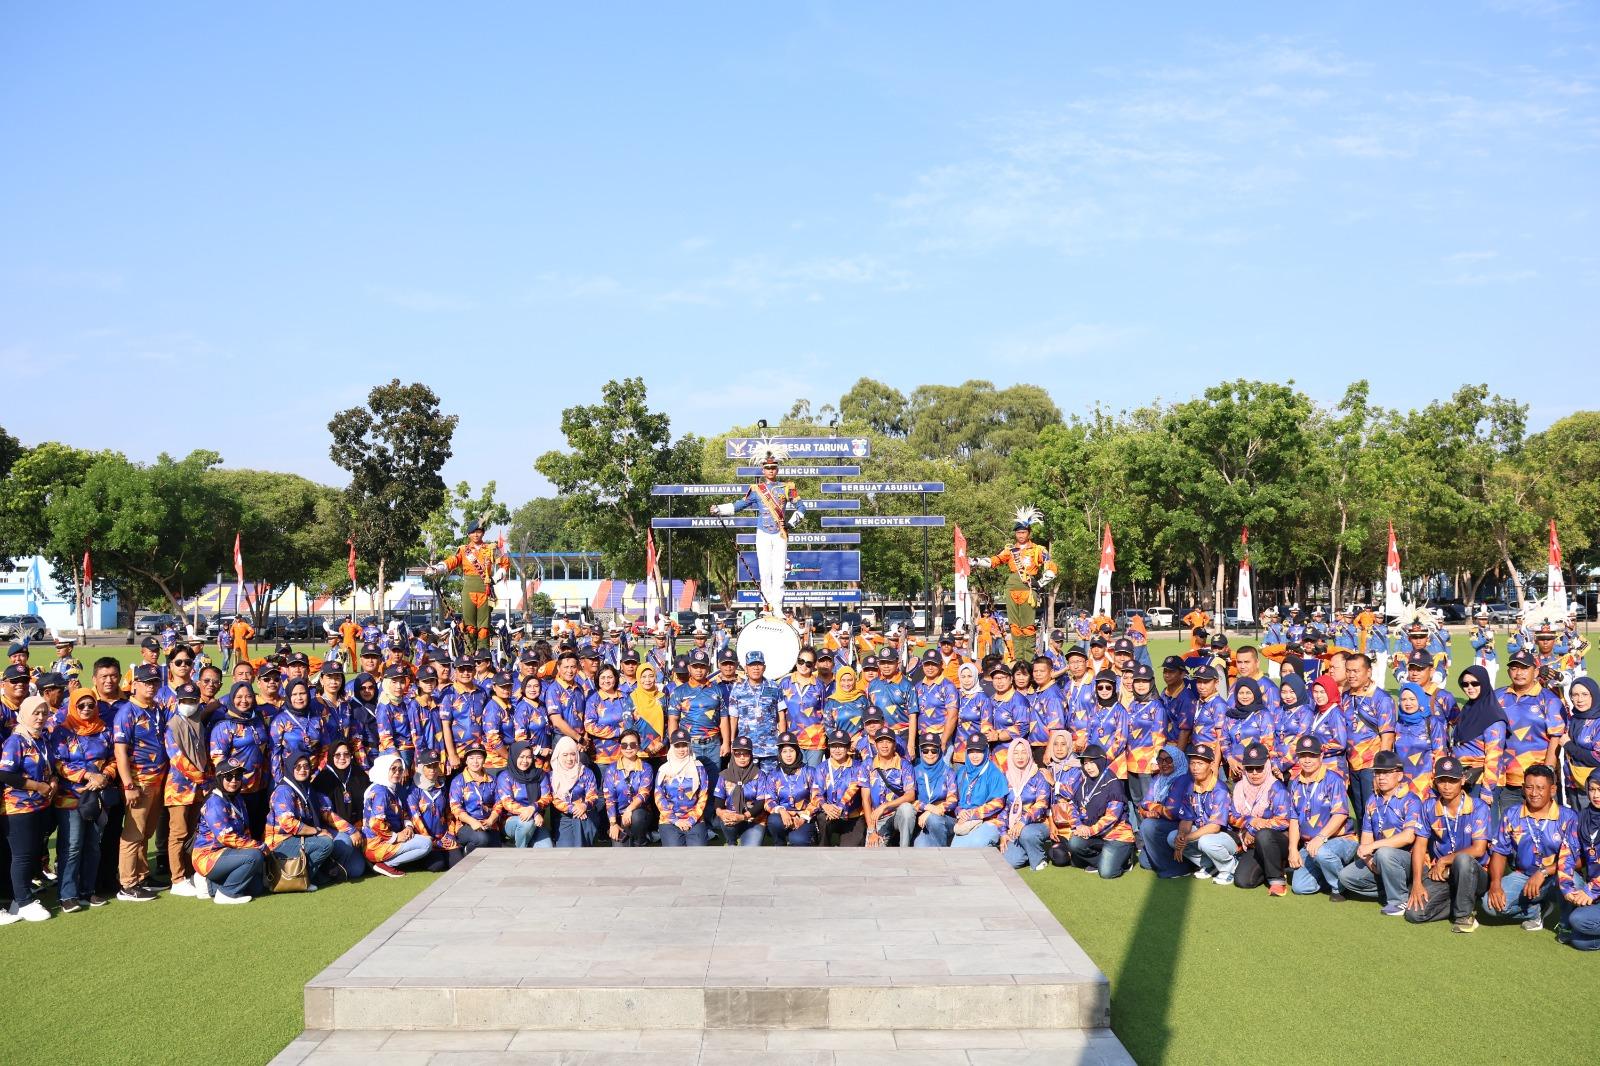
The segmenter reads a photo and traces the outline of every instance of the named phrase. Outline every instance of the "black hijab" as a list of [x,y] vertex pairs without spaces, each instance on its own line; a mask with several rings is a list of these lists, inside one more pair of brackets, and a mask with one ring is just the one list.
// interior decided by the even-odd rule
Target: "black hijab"
[[343,820],[353,826],[360,827],[364,816],[363,807],[364,795],[370,784],[370,779],[355,757],[355,746],[348,741],[339,741],[333,747],[345,746],[350,752],[352,757],[349,769],[342,773],[336,770],[331,761],[312,777],[311,786],[313,792],[327,799],[333,811]]
[[[1117,676],[1109,670],[1102,670],[1094,676],[1094,698],[1097,705],[1102,708],[1109,708],[1115,705],[1119,700],[1119,695],[1117,689]],[[1110,696],[1102,696],[1099,686],[1108,682],[1113,686]]]
[[520,755],[524,751],[530,751],[534,748],[530,742],[520,741],[513,744],[510,749],[508,761],[505,771],[511,775],[512,779],[522,784],[531,786],[537,784],[544,775],[539,769],[536,760],[526,772],[517,767]]
[[[1574,709],[1570,711],[1570,722],[1567,740],[1564,747],[1569,763],[1594,769],[1600,766],[1600,759],[1597,759],[1594,752],[1578,743],[1575,737],[1578,727],[1582,722],[1600,718],[1600,684],[1590,677],[1576,678],[1571,685],[1572,691],[1582,686],[1591,696],[1591,707],[1582,713]],[[1571,704],[1571,690],[1567,699]]]
[[[1235,686],[1233,704],[1226,713],[1228,718],[1236,720],[1243,720],[1264,707],[1259,685],[1256,680],[1251,678],[1245,678],[1238,681]],[[1253,701],[1247,705],[1242,705],[1237,702],[1237,697],[1240,692],[1248,689],[1253,697]]]
[[1473,676],[1480,684],[1478,695],[1463,706],[1457,721],[1452,743],[1458,745],[1477,740],[1494,722],[1506,722],[1505,713],[1495,696],[1487,670],[1483,666],[1473,665],[1462,671],[1457,681]]

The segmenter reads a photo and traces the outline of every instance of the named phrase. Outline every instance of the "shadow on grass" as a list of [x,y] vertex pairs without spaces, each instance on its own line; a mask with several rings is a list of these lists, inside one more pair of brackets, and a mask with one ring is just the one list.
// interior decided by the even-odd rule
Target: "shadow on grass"
[[1112,995],[1112,1028],[1140,1066],[1157,1066],[1168,1061],[1168,1051],[1173,1041],[1172,1016],[1181,951],[1193,893],[1199,882],[1188,876],[1151,882],[1118,968]]

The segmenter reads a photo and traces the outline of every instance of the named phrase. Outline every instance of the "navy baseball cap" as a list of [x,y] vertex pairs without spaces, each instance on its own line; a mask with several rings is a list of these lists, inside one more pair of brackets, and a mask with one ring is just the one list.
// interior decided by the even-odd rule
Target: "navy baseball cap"
[[697,665],[710,667],[710,658],[704,649],[696,648],[688,655],[688,665],[693,666]]
[[689,657],[685,655],[680,655],[675,657],[672,668],[674,673],[686,673],[689,666]]
[[142,640],[140,645],[142,649],[146,650],[159,651],[161,646],[158,640],[153,637],[147,636]]
[[1134,665],[1132,671],[1132,676],[1134,680],[1154,680],[1154,673],[1150,665],[1146,663],[1140,662]]
[[1162,670],[1168,670],[1185,671],[1187,668],[1186,664],[1181,657],[1174,655],[1169,655],[1162,661]]
[[1535,660],[1533,655],[1529,652],[1520,650],[1511,656],[1508,662],[1508,666],[1514,666],[1531,667],[1535,665]]
[[1310,755],[1320,758],[1322,754],[1322,747],[1320,741],[1313,735],[1306,734],[1299,737],[1296,741],[1294,747],[1295,758]]
[[1459,759],[1453,756],[1447,755],[1435,759],[1433,774],[1434,780],[1445,779],[1460,781],[1464,780],[1464,773],[1463,766]]
[[1265,768],[1269,758],[1269,753],[1266,747],[1259,743],[1250,743],[1243,751],[1242,763],[1246,769]]
[[738,661],[736,653],[730,648],[726,648],[717,656],[717,664],[729,663],[737,665]]
[[319,673],[324,676],[344,676],[345,671],[341,662],[333,657],[323,662]]
[[193,683],[185,683],[177,687],[174,691],[174,696],[178,702],[191,702],[198,701],[201,695],[198,686]]
[[502,671],[493,675],[491,682],[492,687],[513,687],[514,683],[514,679],[509,672]]
[[[132,679],[137,682],[150,683],[158,682],[160,678],[160,671],[156,666],[145,664],[134,669]],[[6,675],[9,680],[12,671],[8,670]]]
[[930,733],[925,733],[918,742],[918,751],[930,751],[939,752],[943,750],[938,736]]
[[46,671],[41,674],[36,686],[41,693],[48,689],[59,689],[64,690],[68,687],[66,677],[53,671]]
[[1425,651],[1418,650],[1414,650],[1406,656],[1406,662],[1408,667],[1413,667],[1432,668],[1434,661],[1432,655]]
[[850,739],[847,733],[842,730],[837,729],[828,734],[828,747],[840,746],[848,748],[850,744]]
[[382,653],[378,645],[369,643],[362,646],[359,653],[359,657],[364,658],[381,658]]
[[935,649],[928,649],[921,657],[921,662],[925,665],[930,664],[943,667],[943,659],[939,652]]
[[669,738],[670,744],[691,744],[691,739],[688,731],[681,727],[672,731]]
[[730,752],[739,752],[750,753],[754,750],[750,739],[746,736],[741,735],[735,737],[732,742],[730,748]]
[[1204,742],[1192,743],[1187,753],[1188,758],[1195,759],[1202,759],[1208,761],[1214,761],[1216,756],[1214,745]]
[[1088,658],[1088,653],[1082,644],[1079,643],[1069,647],[1065,653],[1066,658],[1078,657],[1083,658]]
[[786,747],[793,747],[798,749],[799,745],[798,737],[795,733],[786,731],[780,734],[777,739],[777,745],[779,748]]
[[[759,664],[765,665],[765,658],[763,653],[759,650],[750,650],[745,657],[745,665]],[[727,657],[725,657],[719,661],[728,661]]]
[[1381,772],[1399,772],[1402,768],[1401,758],[1393,751],[1380,751],[1374,756],[1372,767],[1374,773]]
[[1193,671],[1193,678],[1198,681],[1219,681],[1219,676],[1217,671],[1211,664],[1203,664]]
[[409,674],[403,666],[397,664],[389,667],[384,671],[383,676],[385,680],[394,679],[405,679]]
[[15,664],[6,668],[0,678],[7,682],[26,681],[30,678],[30,671],[25,665]]

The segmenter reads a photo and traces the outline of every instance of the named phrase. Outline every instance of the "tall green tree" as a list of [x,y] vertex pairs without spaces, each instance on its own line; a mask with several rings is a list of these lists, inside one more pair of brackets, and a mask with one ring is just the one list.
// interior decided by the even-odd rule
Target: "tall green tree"
[[1338,405],[1331,410],[1316,412],[1308,431],[1305,474],[1307,513],[1305,525],[1287,545],[1292,557],[1313,559],[1328,576],[1333,609],[1340,605],[1349,566],[1353,561],[1370,580],[1379,573],[1374,566],[1381,558],[1376,549],[1380,541],[1386,550],[1385,492],[1386,458],[1392,453],[1379,439],[1386,431],[1390,414],[1370,402],[1370,385],[1365,379],[1350,384]]
[[86,451],[55,442],[45,442],[25,451],[16,461],[0,486],[0,559],[37,554],[47,555],[57,575],[77,574],[83,551],[82,546],[66,557],[56,557],[50,554],[55,509],[68,490],[82,483],[84,476],[98,459],[115,453],[99,453]]
[[908,403],[905,396],[897,390],[873,379],[862,377],[839,399],[838,412],[842,425],[854,432],[864,428],[885,437],[897,438],[905,436],[909,427]]
[[1033,443],[1047,427],[1061,425],[1061,414],[1044,388],[1023,384],[998,391],[990,381],[971,380],[959,386],[923,385],[912,392],[908,407],[908,441],[914,453],[926,459],[951,458],[967,467],[974,481],[981,482],[1004,474],[1010,454]]
[[1576,572],[1583,573],[1600,564],[1600,412],[1582,411],[1555,422],[1545,430],[1529,437],[1524,450],[1524,462],[1528,471],[1539,481],[1539,493],[1552,517],[1558,521],[1566,564]]
[[642,574],[646,531],[657,504],[650,491],[654,484],[694,482],[700,477],[702,441],[690,434],[673,441],[669,416],[650,409],[644,380],[635,377],[605,383],[599,404],[574,406],[562,411],[561,427],[568,443],[568,451],[550,451],[539,457],[534,466],[565,497],[570,499],[585,537],[602,551],[607,565],[616,573]]
[[329,454],[334,463],[350,473],[350,481],[344,492],[346,536],[353,537],[358,556],[367,562],[376,558],[376,585],[380,616],[387,576],[416,559],[422,520],[444,504],[446,493],[440,471],[450,457],[457,416],[441,414],[437,394],[421,383],[402,384],[397,378],[370,390],[366,407],[353,407],[336,413],[327,425],[332,438]]
[[[314,586],[330,560],[342,559],[344,545],[342,500],[338,491],[295,474],[245,469],[220,469],[208,471],[205,477],[240,503],[239,533],[248,578],[255,596],[250,605],[253,621],[259,627],[291,584],[315,594]],[[230,573],[231,566],[218,561],[218,569]]]

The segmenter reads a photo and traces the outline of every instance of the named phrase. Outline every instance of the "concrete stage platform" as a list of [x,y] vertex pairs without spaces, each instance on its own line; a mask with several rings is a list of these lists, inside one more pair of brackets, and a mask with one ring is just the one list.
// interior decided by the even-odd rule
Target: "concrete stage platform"
[[1110,1031],[1107,981],[1051,914],[993,850],[713,848],[480,850],[412,901],[305,987],[305,1032],[274,1062],[320,1066],[373,1059],[394,1063],[678,1064],[727,1062],[816,1064],[1131,1063]]

